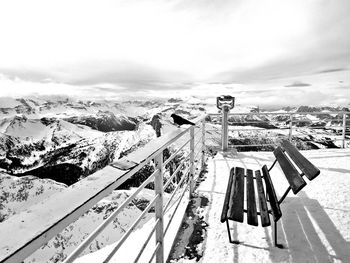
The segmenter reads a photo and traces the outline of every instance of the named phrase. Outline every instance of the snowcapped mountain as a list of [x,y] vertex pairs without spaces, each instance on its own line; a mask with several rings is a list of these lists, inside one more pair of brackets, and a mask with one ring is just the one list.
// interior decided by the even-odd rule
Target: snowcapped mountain
[[[126,101],[85,101],[62,97],[32,98],[9,99],[0,98],[0,221],[10,220],[12,215],[29,208],[33,204],[40,202],[50,195],[58,194],[68,186],[124,156],[162,134],[177,129],[170,116],[173,112],[190,120],[205,113],[218,113],[215,98],[211,101],[191,97],[187,98],[155,99],[151,101],[132,100]],[[278,109],[272,115],[260,115],[265,111],[254,106],[236,105],[231,113],[243,113],[229,118],[230,128],[237,129],[229,132],[230,144],[245,144],[278,143],[278,138],[288,136],[289,117],[288,113],[298,113],[293,117],[299,122],[293,125],[293,139],[306,149],[319,148],[338,147],[340,142],[334,144],[332,140],[338,134],[335,125],[341,125],[341,118],[336,114],[311,115],[316,111],[350,111],[346,108],[316,107],[302,106],[298,108],[289,107]],[[117,208],[129,195],[129,187],[137,184],[143,177],[138,173],[139,178],[130,178],[136,182],[126,182],[123,189],[116,190],[108,197],[104,199],[28,259],[28,262],[56,262],[62,259],[80,243],[92,229]],[[92,252],[117,240],[130,225],[131,219],[137,217],[142,211],[144,204],[148,202],[153,193],[145,189],[138,200],[134,200],[133,205],[128,206],[108,228],[84,253]],[[220,117],[210,117],[207,126],[206,143],[217,147],[220,143],[221,122]],[[248,112],[257,113],[253,115],[243,115]],[[274,139],[266,140],[266,134]],[[324,129],[313,129],[314,125]],[[166,176],[170,175],[170,170],[165,172]],[[263,146],[256,150],[265,150]],[[247,150],[255,150],[248,146]],[[300,114],[305,111],[310,114]]]
[[[101,132],[84,125],[70,123],[64,120],[55,119],[47,120],[29,120],[25,117],[19,118],[14,116],[14,120],[10,122],[1,138],[6,142],[4,147],[0,148],[0,155],[1,157],[0,168],[4,169],[13,174],[20,176],[29,174],[39,176],[50,174],[50,178],[67,184],[71,184],[75,182],[80,178],[92,173],[118,158],[123,151],[127,150],[136,144],[143,142],[148,141],[154,137],[154,131],[151,126],[143,124],[139,124],[135,130],[114,132]],[[61,177],[67,172],[69,176]]]
[[118,131],[131,130],[135,130],[138,122],[136,118],[126,116],[122,114],[116,115],[111,112],[107,111],[99,111],[93,115],[73,116],[75,117],[65,118],[65,120],[71,123],[84,125],[103,132]]
[[[209,112],[217,113],[216,103],[214,99],[210,102],[193,97],[184,98],[156,99],[149,101],[136,100],[132,101],[85,101],[62,97],[38,98],[29,98],[11,99],[0,99],[0,168],[11,174],[19,176],[34,175],[42,178],[49,174],[50,178],[69,185],[105,166],[109,163],[119,158],[123,153],[138,145],[143,144],[156,136],[155,125],[151,120],[156,115],[163,124],[164,132],[172,129],[171,113],[175,113],[190,119]],[[307,115],[294,115],[294,120],[298,120],[297,127],[308,126],[318,126],[325,127],[337,125],[340,127],[342,121],[337,114],[311,115],[314,111],[326,111],[349,110],[345,108],[341,108],[301,106],[297,108],[286,107],[275,112],[280,114],[268,115],[268,116],[257,114],[265,111],[254,106],[246,106],[236,105],[231,112],[236,113],[256,112],[256,115],[236,115],[229,118],[229,125],[250,126],[268,129],[288,128],[289,117],[286,113],[311,112]],[[215,117],[211,119],[214,124],[220,124],[220,118]]]
[[175,112],[189,118],[193,118],[205,112],[205,104],[197,101],[187,102],[179,99],[144,101],[84,101],[61,97],[51,97],[49,98],[27,98],[0,100],[0,139],[1,143],[0,150],[0,168],[10,174],[18,176],[34,175],[40,178],[49,178],[69,185],[107,165],[117,159],[126,152],[149,141],[156,136],[154,126],[150,120],[156,115],[164,122],[172,126],[170,122],[170,115]]

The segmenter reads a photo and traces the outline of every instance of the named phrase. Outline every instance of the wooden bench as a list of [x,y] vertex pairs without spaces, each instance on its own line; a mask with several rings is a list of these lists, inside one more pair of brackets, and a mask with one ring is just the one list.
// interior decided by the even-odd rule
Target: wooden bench
[[[230,169],[230,174],[221,217],[221,223],[226,222],[230,243],[238,244],[239,241],[232,241],[229,225],[229,220],[243,223],[244,219],[244,213],[247,213],[247,222],[249,225],[258,226],[258,216],[260,216],[261,227],[271,226],[270,215],[271,213],[274,223],[274,246],[282,248],[283,246],[277,243],[277,222],[282,216],[280,205],[286,197],[290,190],[296,195],[306,184],[303,178],[304,174],[310,181],[320,174],[320,170],[317,168],[300,153],[296,147],[286,140],[283,140],[281,144],[273,151],[276,158],[269,170],[265,164],[260,170],[245,169],[240,167],[234,167]],[[278,162],[289,184],[289,185],[282,197],[278,199],[275,190],[269,171],[275,166],[276,162]],[[246,193],[246,208],[244,204],[245,191]],[[258,202],[259,210],[256,207]]]

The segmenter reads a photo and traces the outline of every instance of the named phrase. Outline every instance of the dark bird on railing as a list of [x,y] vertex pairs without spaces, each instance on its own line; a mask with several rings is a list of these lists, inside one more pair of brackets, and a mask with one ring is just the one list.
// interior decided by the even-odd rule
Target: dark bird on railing
[[176,114],[172,114],[171,116],[173,119],[174,124],[176,124],[180,126],[186,124],[191,125],[195,125],[194,123]]

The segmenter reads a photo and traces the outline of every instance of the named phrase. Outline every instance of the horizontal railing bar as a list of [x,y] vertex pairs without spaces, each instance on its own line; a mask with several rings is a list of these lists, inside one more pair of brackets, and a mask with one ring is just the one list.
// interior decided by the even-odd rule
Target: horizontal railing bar
[[[237,131],[274,131],[283,130],[287,130],[291,129],[288,127],[272,128],[267,128],[258,127],[254,128],[245,129],[237,128],[239,129],[231,128],[228,130],[233,132]],[[315,126],[317,127],[311,126],[303,126],[301,127],[293,126],[293,128],[298,129],[308,128],[309,129],[323,129],[325,130],[335,128],[339,128],[340,131],[342,128],[342,126]],[[209,130],[209,129],[205,131],[208,132],[222,132],[218,129],[214,130]],[[239,126],[241,127],[245,127],[244,124],[243,126]],[[228,126],[231,127],[236,127],[234,126]]]
[[157,252],[160,247],[160,243],[157,243],[156,248],[155,246],[154,252],[153,252],[149,261],[149,263],[150,263],[154,260],[153,259]]
[[189,143],[191,139],[190,139],[186,141],[180,148],[176,150],[176,152],[171,155],[165,162],[164,160],[163,166],[165,167],[170,161],[174,159],[179,152]]
[[[249,147],[264,146],[273,146],[277,144],[272,143],[270,144],[257,144],[241,145],[231,145],[229,146],[236,147]],[[329,140],[331,141],[341,141],[344,139],[338,138],[334,138],[334,139]],[[350,139],[346,139],[346,140],[350,140]],[[313,143],[317,143],[319,142],[315,142]]]
[[[243,129],[238,128],[236,129],[232,128],[228,130],[232,132],[245,131],[258,131],[262,132],[275,131],[284,130],[288,130],[291,128],[284,128],[286,127],[280,128],[264,128],[259,127],[255,128]],[[293,126],[293,129],[303,129],[307,128],[313,130],[319,130],[321,129],[326,130],[331,129],[333,128],[325,127],[307,127],[309,126],[301,127],[297,127]],[[335,127],[339,127],[339,131],[340,130],[343,128],[339,126],[335,126]]]
[[[232,126],[243,126],[246,124],[269,124],[273,125],[275,123],[279,123],[284,121],[282,121],[278,122],[269,120],[265,121],[257,121],[251,122],[253,121],[248,121],[236,122],[228,121],[228,124]],[[321,122],[321,120],[305,120],[299,119],[301,120],[295,119],[293,119],[292,124],[299,123],[303,123],[307,122],[308,123],[312,123],[310,124]],[[326,123],[323,119],[322,122],[322,123]],[[288,125],[290,122],[291,121],[288,121]],[[325,126],[321,126],[319,127],[323,127]],[[242,124],[244,125],[239,125]],[[333,119],[332,121],[334,121]]]
[[237,124],[238,127],[240,123],[241,124],[267,124],[272,122],[269,120],[265,121],[267,120],[261,121],[251,121],[245,120],[240,122],[230,121],[229,119],[228,124]]
[[158,197],[159,199],[160,197],[159,193],[158,195],[156,195],[145,209],[136,220],[132,225],[125,233],[113,249],[109,254],[104,261],[104,263],[108,262],[113,256],[120,247],[125,241],[135,228],[142,219],[154,205],[154,204]]
[[168,230],[168,228],[169,228],[174,217],[177,210],[181,203],[181,201],[183,197],[185,192],[186,192],[188,185],[185,185],[184,188],[181,193],[179,199],[179,201],[178,201],[176,206],[173,212],[165,229],[163,233],[163,236],[165,236]]
[[156,229],[156,227],[159,221],[159,218],[155,221],[155,225],[153,226],[151,231],[146,239],[146,240],[142,246],[141,249],[138,254],[134,261],[134,263],[138,262],[138,261],[147,245],[148,245],[148,243],[150,239],[154,233]]
[[[291,112],[287,113],[269,112],[265,112],[255,113],[251,112],[241,113],[235,113],[231,112],[227,115],[231,116],[248,115],[250,116],[255,115],[297,115],[317,115],[328,114],[332,115],[337,114],[346,114],[346,115],[350,114],[350,112],[342,111],[336,111],[332,112],[328,111],[329,112]],[[209,113],[208,115],[211,116],[220,117],[223,115],[219,113]]]
[[171,181],[175,176],[177,173],[182,167],[185,163],[187,161],[189,161],[190,153],[181,161],[181,162],[177,167],[173,173],[169,178],[165,184],[164,183],[163,190],[165,190],[166,189],[171,182]]
[[156,173],[160,171],[157,169],[136,189],[134,193],[130,196],[119,206],[117,210],[116,210],[101,224],[77,247],[66,259],[63,263],[69,263],[74,261],[84,250],[105,228],[109,225],[120,212],[123,209],[129,204],[142,189],[144,189],[147,184],[154,178],[156,174]]
[[265,132],[274,132],[274,131],[278,132],[280,130],[289,130],[289,128],[280,128],[282,129],[277,128],[277,129],[275,128],[271,129],[259,128],[255,129],[252,128],[248,129],[229,129],[230,132],[241,132],[248,131]]
[[182,182],[183,183],[187,176],[190,170],[190,167],[188,167],[186,171],[185,171],[183,176],[178,183],[176,187],[172,193],[172,194],[166,204],[163,209],[164,213],[165,213],[171,202],[175,195],[177,191],[181,186]]
[[272,143],[270,144],[256,144],[242,145],[231,145],[229,146],[236,147],[250,147],[255,146],[253,147],[260,146],[271,146],[276,145]]

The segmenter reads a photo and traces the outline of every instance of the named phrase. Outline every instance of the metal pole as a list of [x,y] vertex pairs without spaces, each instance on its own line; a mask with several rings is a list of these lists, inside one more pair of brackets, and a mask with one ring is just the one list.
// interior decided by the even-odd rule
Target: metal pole
[[156,169],[160,170],[159,171],[155,176],[155,194],[159,196],[158,197],[155,204],[155,212],[156,220],[158,220],[158,222],[156,226],[156,245],[160,244],[159,245],[159,248],[156,253],[156,263],[163,263],[164,261],[164,246],[163,233],[164,229],[163,216],[163,152],[160,152],[155,158],[155,163]]
[[194,130],[195,126],[192,126],[190,129],[190,168],[189,181],[190,189],[189,194],[191,199],[193,191],[194,186],[193,182],[194,174],[194,147],[195,149],[194,140]]
[[276,246],[278,246],[277,241],[277,223],[275,220],[274,225],[274,246],[278,247]]
[[225,104],[222,108],[222,114],[223,112],[222,119],[222,151],[224,152],[228,150],[228,117],[229,107],[226,105]]
[[289,141],[292,141],[292,130],[293,116],[294,115],[290,114],[290,118],[289,133]]
[[205,160],[205,119],[203,119],[202,122],[202,153],[201,164],[201,168],[202,172],[204,170]]
[[342,148],[345,148],[346,136],[345,137],[346,133],[346,113],[343,113],[343,123],[342,138]]

